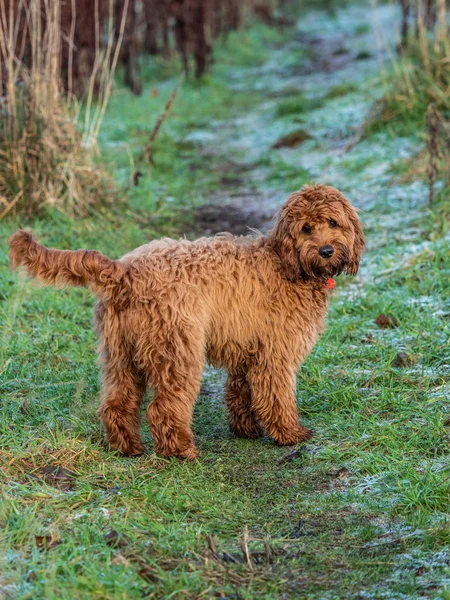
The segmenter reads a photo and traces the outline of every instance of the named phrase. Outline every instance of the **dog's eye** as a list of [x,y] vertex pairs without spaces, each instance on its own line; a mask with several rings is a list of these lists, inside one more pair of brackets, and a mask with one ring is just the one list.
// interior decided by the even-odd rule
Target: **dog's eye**
[[329,223],[330,228],[333,228],[337,227],[337,222],[333,220],[330,220]]
[[310,226],[306,224],[304,226],[303,224],[302,230],[304,233],[309,234],[310,234],[312,230]]

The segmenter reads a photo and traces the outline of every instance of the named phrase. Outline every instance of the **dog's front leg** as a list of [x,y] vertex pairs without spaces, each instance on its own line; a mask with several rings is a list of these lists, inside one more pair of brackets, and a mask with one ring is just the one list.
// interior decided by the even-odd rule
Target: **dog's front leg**
[[294,367],[290,367],[275,360],[270,359],[260,361],[248,371],[247,376],[251,388],[253,408],[257,416],[267,433],[281,445],[293,445],[308,440],[313,432],[299,424],[295,393],[295,372]]

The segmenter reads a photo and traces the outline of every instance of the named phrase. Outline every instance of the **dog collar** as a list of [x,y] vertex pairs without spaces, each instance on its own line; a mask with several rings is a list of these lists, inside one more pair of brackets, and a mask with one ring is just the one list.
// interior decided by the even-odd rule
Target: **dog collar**
[[327,281],[327,288],[331,290],[332,289],[335,287],[336,283],[334,279],[332,278],[328,278]]

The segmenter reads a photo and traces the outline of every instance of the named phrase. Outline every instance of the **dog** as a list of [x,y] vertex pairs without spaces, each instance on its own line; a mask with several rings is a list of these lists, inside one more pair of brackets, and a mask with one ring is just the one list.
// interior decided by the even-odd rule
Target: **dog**
[[140,436],[140,413],[147,387],[153,388],[153,398],[146,411],[156,453],[194,460],[198,454],[191,428],[193,408],[200,389],[202,371],[206,361],[229,371],[225,396],[231,432],[238,437],[255,438],[267,434],[281,445],[294,445],[310,438],[311,431],[299,424],[295,392],[296,370],[310,352],[323,329],[330,291],[327,281],[341,273],[356,275],[365,243],[357,213],[348,200],[334,187],[309,184],[291,195],[278,213],[273,230],[267,235],[240,237],[224,234],[195,241],[165,239],[149,242],[115,261],[91,249],[74,251],[49,249],[35,241],[30,233],[19,229],[9,240],[12,268],[23,266],[28,274],[48,284],[90,286],[98,298],[94,312],[103,380],[99,415],[104,424],[107,444],[125,455],[140,455],[145,449]]

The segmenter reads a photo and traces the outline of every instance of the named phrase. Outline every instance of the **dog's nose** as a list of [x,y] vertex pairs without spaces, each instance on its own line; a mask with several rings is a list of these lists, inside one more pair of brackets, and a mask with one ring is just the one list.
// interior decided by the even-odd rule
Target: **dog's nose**
[[334,249],[333,247],[329,245],[326,245],[319,248],[319,252],[320,256],[326,259],[329,259],[334,253]]

